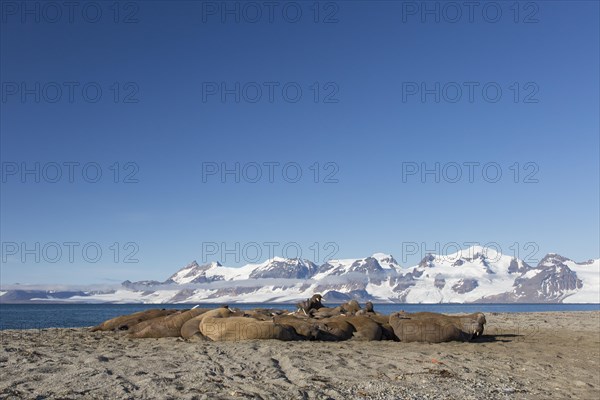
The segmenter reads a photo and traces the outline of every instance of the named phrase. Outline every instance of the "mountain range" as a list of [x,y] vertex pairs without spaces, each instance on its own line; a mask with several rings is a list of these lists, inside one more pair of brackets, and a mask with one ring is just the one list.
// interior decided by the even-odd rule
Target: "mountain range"
[[579,263],[554,253],[548,254],[534,267],[520,259],[500,254],[489,248],[474,247],[444,256],[429,254],[413,267],[401,267],[391,255],[377,253],[365,258],[332,260],[321,265],[302,259],[274,258],[259,264],[250,264],[240,267],[228,267],[215,262],[200,265],[195,261],[180,269],[164,281],[125,281],[117,288],[106,290],[61,290],[27,290],[14,287],[0,291],[0,303],[47,302],[173,303],[287,303],[302,300],[316,293],[321,293],[327,301],[342,302],[351,299],[387,303],[600,303],[600,258]]

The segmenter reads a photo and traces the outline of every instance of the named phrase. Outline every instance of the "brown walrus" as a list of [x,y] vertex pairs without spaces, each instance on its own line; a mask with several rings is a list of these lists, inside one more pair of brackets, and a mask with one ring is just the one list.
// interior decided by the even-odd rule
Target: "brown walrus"
[[192,318],[187,321],[181,326],[180,333],[181,337],[187,340],[205,340],[206,338],[200,333],[199,326],[200,323],[205,314],[203,313]]
[[256,308],[258,309],[246,310],[243,312],[245,317],[250,317],[261,320],[273,320],[273,317],[282,314],[286,311],[282,310],[272,309]]
[[97,331],[124,330],[128,330],[133,326],[147,320],[166,316],[178,312],[176,309],[152,309],[148,310],[142,311],[127,315],[119,316],[108,320],[90,329],[92,332]]
[[310,340],[314,340],[318,339],[319,330],[314,321],[310,319],[306,318],[300,318],[294,315],[280,315],[274,317],[273,321],[278,324],[292,327],[298,335],[305,339]]
[[485,316],[481,313],[459,316],[451,316],[435,313],[418,313],[412,314],[401,312],[390,315],[389,322],[400,341],[409,342],[424,342],[437,343],[457,340],[466,341],[470,340],[477,335],[483,333],[483,324],[485,324]]
[[351,316],[345,317],[345,321],[346,321],[353,326],[354,330],[352,339],[355,340],[373,341],[377,341],[382,340],[382,329],[381,325],[372,319],[368,317],[364,316]]
[[193,340],[208,340],[200,331],[200,324],[203,318],[207,317],[224,318],[232,316],[243,316],[242,311],[230,309],[227,305],[225,305],[215,309],[209,309],[205,312],[185,322],[181,328],[181,335],[184,339]]
[[382,340],[390,340],[399,341],[398,337],[396,336],[392,327],[389,322],[389,316],[387,315],[376,313],[371,314],[363,314],[367,317],[379,324],[382,330]]
[[186,321],[206,312],[207,310],[195,308],[197,309],[192,309],[145,321],[132,327],[128,336],[134,338],[150,338],[173,337],[177,337],[181,336],[181,327]]
[[222,309],[210,310],[185,322],[181,329],[181,335],[184,339],[193,340],[207,340],[208,338],[203,335],[200,330],[200,324],[203,318],[207,316],[215,318],[227,318],[233,316],[242,316],[246,318],[251,318],[263,321],[272,321],[275,315],[279,315],[285,312],[283,310],[267,309],[257,309],[244,311],[232,310],[227,307],[220,307]]
[[322,302],[322,297],[320,294],[316,294],[311,297],[311,298],[299,303],[297,303],[298,311],[297,309],[298,312],[302,311],[305,315],[308,315],[311,310],[317,310],[323,307]]
[[323,307],[317,310],[313,309],[309,312],[309,316],[317,319],[321,319],[333,317],[342,315],[344,312],[344,310],[341,305],[337,307],[333,308],[325,307]]
[[486,323],[485,315],[480,312],[470,314],[458,315],[451,315],[429,312],[407,313],[401,310],[400,315],[407,316],[412,319],[444,318],[453,323],[466,334],[471,334],[476,337],[482,335],[484,330],[484,326]]
[[355,300],[351,300],[343,304],[334,308],[322,307],[317,310],[314,309],[310,311],[309,315],[315,318],[319,319],[333,317],[341,315],[354,315],[361,310],[359,303]]
[[330,341],[341,341],[351,339],[355,330],[353,326],[348,322],[344,316],[337,316],[334,317],[323,319],[316,322],[316,325],[320,331],[318,337],[319,340]]
[[200,323],[200,331],[204,336],[209,338],[214,341],[232,341],[262,339],[295,340],[300,340],[302,339],[291,326],[283,325],[270,321],[263,321],[248,317],[225,317],[205,316]]
[[356,300],[351,300],[341,305],[344,314],[350,315],[354,315],[356,313],[361,310],[361,308],[359,304]]
[[356,315],[366,315],[377,314],[374,310],[373,303],[371,302],[367,302],[365,305],[365,309],[361,309],[354,314]]
[[181,327],[180,334],[184,339],[189,340],[206,340],[206,338],[200,333],[199,326],[200,323],[208,311],[210,311],[213,309],[201,309],[202,313],[190,319],[184,323]]

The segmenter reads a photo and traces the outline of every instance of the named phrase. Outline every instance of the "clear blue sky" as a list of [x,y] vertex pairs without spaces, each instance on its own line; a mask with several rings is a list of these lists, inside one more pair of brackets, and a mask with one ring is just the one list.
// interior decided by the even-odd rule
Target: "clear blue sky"
[[[425,251],[450,242],[497,242],[507,254],[515,241],[522,257],[535,250],[534,259],[553,251],[579,261],[599,257],[599,86],[599,3],[595,1],[537,1],[534,7],[519,2],[518,16],[512,2],[498,1],[502,14],[495,23],[495,8],[474,9],[471,22],[466,7],[455,24],[456,9],[440,8],[440,22],[422,10],[436,2],[348,1],[320,2],[317,24],[312,1],[277,2],[272,17],[264,4],[259,22],[252,22],[257,10],[240,6],[239,24],[233,14],[220,15],[222,2],[144,1],[121,5],[116,16],[112,1],[101,1],[100,21],[93,23],[95,9],[58,10],[62,16],[53,23],[57,11],[29,1],[30,10],[20,10],[22,2],[2,2],[1,38],[1,157],[3,165],[1,196],[2,283],[105,283],[127,279],[163,279],[193,259],[223,260],[220,255],[207,256],[206,243],[261,244],[264,261],[268,249],[263,242],[280,242],[274,254],[281,257],[283,244],[299,243],[305,258],[314,258],[311,243],[319,243],[321,262],[335,242],[337,258],[365,257],[375,252],[391,253],[405,266],[415,265]],[[203,177],[209,164],[246,167],[238,184],[230,174],[223,183],[218,174]],[[467,162],[501,166],[502,178],[493,184],[494,170],[483,178],[480,165],[469,183]],[[436,184],[434,175],[403,175],[403,168],[433,168],[437,162],[445,173]],[[103,174],[96,184],[83,180],[81,165],[97,162]],[[281,165],[286,163],[301,167],[303,176],[294,184],[283,179]],[[93,242],[104,251],[96,263],[83,258],[82,245]],[[433,90],[439,81],[440,102],[430,93],[421,98],[421,82]],[[136,264],[122,261],[135,247],[122,248],[130,241],[137,245]],[[230,90],[240,83],[240,101],[218,87],[223,81]],[[32,173],[21,177],[22,167],[33,168],[40,163],[40,183]],[[71,263],[64,242],[79,242]],[[262,179],[252,184],[254,163],[262,165]],[[54,163],[61,165],[62,179],[52,184]],[[278,162],[272,184],[268,179],[268,162]],[[463,177],[452,184],[455,163],[462,166]],[[406,243],[424,243],[426,248],[409,253]],[[245,264],[230,254],[223,261],[229,265]],[[75,162],[73,182],[68,181],[68,162]],[[52,242],[59,243],[63,256],[54,256]],[[119,183],[114,183],[114,163],[119,162]],[[319,183],[314,182],[314,163],[319,163]],[[492,102],[497,86],[503,91],[497,102]],[[129,172],[138,183],[122,183]],[[95,163],[84,177],[93,181]],[[24,254],[23,243],[39,254]],[[454,103],[457,87],[462,87],[462,97]],[[303,13],[293,24],[297,4]],[[99,86],[103,97],[92,103]],[[293,103],[299,85],[303,97]],[[287,180],[293,180],[295,170],[288,169]],[[122,249],[115,260],[114,242]],[[521,171],[515,184],[515,162]],[[255,103],[257,85],[263,94]],[[329,173],[335,182],[322,182]],[[469,85],[475,89],[469,102]]]

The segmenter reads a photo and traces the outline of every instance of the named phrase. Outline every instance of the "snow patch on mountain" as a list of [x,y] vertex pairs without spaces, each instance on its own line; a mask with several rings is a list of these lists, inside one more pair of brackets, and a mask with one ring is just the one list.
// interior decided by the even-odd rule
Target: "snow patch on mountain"
[[577,263],[571,260],[566,261],[565,263],[577,276],[583,283],[583,287],[573,293],[568,295],[563,301],[565,303],[600,303],[600,258],[582,263]]
[[413,274],[415,282],[414,286],[407,294],[405,300],[411,303],[449,302],[474,302],[484,297],[503,293],[511,290],[518,270],[526,270],[531,268],[522,261],[500,254],[492,249],[484,249],[477,246],[445,256],[433,255],[425,257],[420,264],[409,269]]

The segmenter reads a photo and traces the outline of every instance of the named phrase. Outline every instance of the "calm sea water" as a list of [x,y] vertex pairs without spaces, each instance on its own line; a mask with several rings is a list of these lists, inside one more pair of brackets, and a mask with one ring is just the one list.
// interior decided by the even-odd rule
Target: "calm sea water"
[[[105,320],[118,316],[152,308],[192,308],[192,304],[0,304],[0,330],[7,329],[22,329],[83,327],[96,325]],[[427,311],[446,313],[456,313],[481,311],[486,312],[533,312],[556,311],[600,311],[600,304],[446,304],[375,304],[375,310],[387,314],[401,310],[410,312]],[[231,305],[243,309],[248,309],[260,307],[294,310],[295,306],[291,304],[281,304],[250,303]],[[218,306],[214,304],[202,305],[200,307],[212,308]],[[335,306],[335,304],[328,304],[328,306]]]

